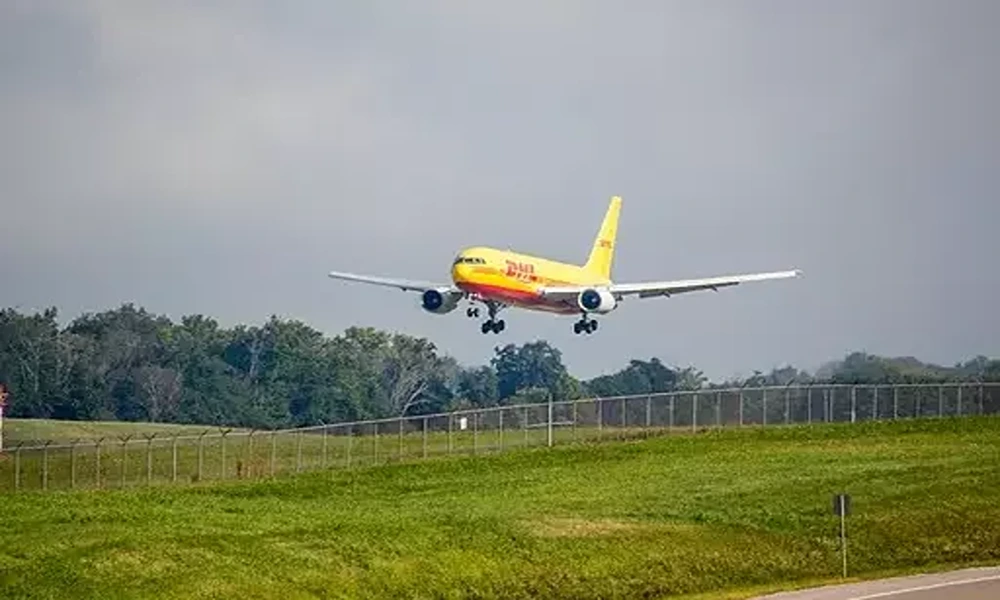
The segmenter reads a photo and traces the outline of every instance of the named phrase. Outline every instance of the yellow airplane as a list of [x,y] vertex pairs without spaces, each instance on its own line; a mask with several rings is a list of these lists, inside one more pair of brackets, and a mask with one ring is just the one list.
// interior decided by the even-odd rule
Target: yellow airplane
[[599,327],[592,314],[605,315],[616,309],[623,298],[629,296],[644,298],[702,290],[713,290],[746,282],[795,277],[802,273],[798,270],[737,275],[685,280],[631,283],[614,283],[610,278],[622,199],[615,195],[611,200],[586,263],[580,266],[489,247],[472,247],[462,250],[453,261],[450,284],[406,280],[333,271],[328,274],[332,278],[380,285],[422,293],[422,308],[438,315],[452,312],[464,298],[471,302],[466,311],[468,317],[479,317],[478,302],[486,307],[489,317],[481,326],[482,333],[499,333],[505,329],[505,322],[496,318],[500,310],[510,307],[567,315],[582,315],[574,325],[574,333],[591,333]]

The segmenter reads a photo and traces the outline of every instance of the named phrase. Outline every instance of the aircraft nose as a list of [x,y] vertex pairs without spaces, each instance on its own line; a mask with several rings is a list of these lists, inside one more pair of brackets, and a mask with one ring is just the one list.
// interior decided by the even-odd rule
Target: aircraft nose
[[470,267],[466,264],[458,263],[453,266],[452,273],[452,277],[455,282],[467,281],[469,277],[469,271]]

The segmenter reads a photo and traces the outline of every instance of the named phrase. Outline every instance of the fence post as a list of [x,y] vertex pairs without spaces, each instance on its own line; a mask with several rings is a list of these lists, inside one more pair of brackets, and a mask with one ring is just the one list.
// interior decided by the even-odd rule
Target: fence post
[[129,434],[123,437],[119,436],[122,441],[122,455],[121,478],[121,488],[124,489],[126,485],[127,469],[127,444],[129,440],[134,434]]
[[529,441],[528,418],[528,410],[527,406],[524,406],[522,412],[523,412],[522,425],[524,441],[524,446],[527,447],[529,446]]
[[221,481],[226,479],[226,445],[227,436],[231,429],[226,428],[221,434]]
[[579,399],[574,399],[572,403],[573,419],[572,429],[573,433],[573,441],[576,442],[577,440],[577,427],[578,417]]
[[552,403],[556,400],[552,396],[552,392],[549,392],[549,423],[548,444],[550,449],[552,446],[552,410],[553,408]]
[[675,394],[671,393],[669,397],[670,398],[669,409],[669,416],[668,433],[672,433],[674,428],[675,418]]
[[697,411],[699,395],[696,391],[692,393],[692,433],[697,433]]
[[856,417],[857,403],[856,399],[857,385],[851,385],[851,413],[850,415],[851,423],[856,423]]
[[811,426],[812,420],[812,394],[813,384],[809,383],[807,386],[807,424]]
[[[425,415],[422,420],[422,456],[426,459],[428,454],[427,439],[427,425],[428,419]],[[501,449],[502,447],[502,412],[501,414]]]
[[448,415],[448,423],[447,446],[447,451],[450,456],[453,452],[453,416],[450,412]]
[[76,439],[70,443],[71,451],[71,477],[70,488],[75,490],[76,472],[76,464],[77,460],[76,453],[76,448],[80,440]]
[[597,396],[595,404],[597,410],[598,430],[598,440],[603,439],[603,399]]
[[43,449],[42,483],[42,489],[47,491],[48,483],[48,446],[54,442],[51,440],[46,440]]
[[378,423],[377,421],[373,423],[373,464],[378,465],[378,435]]
[[208,429],[199,435],[198,446],[197,478],[199,482],[203,480],[203,459],[204,455],[203,448],[203,440],[208,431]]
[[478,434],[479,414],[478,410],[473,413],[473,440],[474,444],[473,453],[474,455],[478,453]]
[[399,417],[398,436],[398,459],[400,462],[403,460],[404,450],[404,443],[403,439],[404,427],[404,421],[403,417]]
[[626,436],[625,430],[628,428],[628,398],[622,395],[622,420],[621,439],[625,440]]
[[176,483],[177,479],[178,468],[177,451],[177,443],[179,434],[175,434],[173,437],[171,446],[172,462],[172,483]]
[[879,419],[879,406],[878,402],[879,398],[879,385],[875,383],[874,387],[873,406],[873,420],[878,421]]
[[647,395],[646,399],[645,408],[645,428],[648,430],[651,426],[651,396]]
[[21,458],[21,453],[24,442],[18,442],[15,448],[15,490],[20,490]]
[[346,467],[349,469],[351,465],[353,438],[354,425],[349,425],[347,429],[347,437],[346,460]]
[[300,429],[296,431],[296,473],[300,472],[301,468],[301,461],[302,439],[302,430]]
[[321,419],[320,422],[323,427],[322,450],[321,467],[326,468],[328,460],[328,428],[326,424]]
[[95,444],[95,483],[97,488],[102,488],[101,475],[101,446],[105,437],[100,437]]
[[[498,436],[499,440],[499,450],[502,454],[504,447],[504,439],[503,416],[504,412],[502,407],[498,407],[498,428],[499,432]],[[425,429],[426,427],[426,418],[425,420]]]
[[721,392],[716,392],[715,397],[716,401],[715,404],[716,424],[717,428],[721,428],[722,424],[721,419]]
[[957,389],[957,416],[960,417],[962,416],[962,390],[963,388],[961,383],[959,383]]
[[739,426],[742,427],[744,423],[744,392],[742,387],[739,392],[739,406],[738,410],[739,422]]
[[271,430],[271,448],[269,464],[269,477],[273,478],[275,473],[276,451],[276,441],[277,429],[273,429],[275,430]]
[[762,425],[765,426],[767,425],[767,403],[768,397],[767,392],[767,388],[763,386],[762,391]]
[[148,434],[144,434],[147,440],[146,467],[147,475],[146,480],[147,486],[151,486],[152,472],[152,443],[157,434],[155,432],[150,435]]
[[253,478],[254,453],[253,442],[253,437],[256,432],[256,428],[251,428],[248,434],[247,449],[246,471],[248,478]]
[[899,390],[898,385],[894,384],[893,387],[893,421],[898,419],[898,395]]
[[789,388],[790,384],[786,386],[784,393],[784,422],[787,426],[790,422],[790,392]]
[[944,391],[944,386],[939,384],[938,395],[938,416],[940,419],[943,415]]
[[550,390],[548,395],[547,412],[547,446],[552,448],[553,442],[553,395]]

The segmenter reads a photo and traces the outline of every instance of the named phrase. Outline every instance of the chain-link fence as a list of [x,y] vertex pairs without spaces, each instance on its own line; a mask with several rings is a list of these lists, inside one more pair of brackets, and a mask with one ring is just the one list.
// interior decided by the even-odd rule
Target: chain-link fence
[[509,449],[603,440],[624,439],[714,428],[1000,414],[1000,384],[980,383],[945,384],[875,385],[819,385],[723,389],[603,398],[466,410],[447,413],[325,425],[286,430],[256,431],[207,429],[199,435],[146,436],[92,440],[70,444],[20,445],[4,448],[0,456],[0,491],[127,487],[223,480],[270,478],[314,469],[395,463],[445,455],[472,455],[501,452]]

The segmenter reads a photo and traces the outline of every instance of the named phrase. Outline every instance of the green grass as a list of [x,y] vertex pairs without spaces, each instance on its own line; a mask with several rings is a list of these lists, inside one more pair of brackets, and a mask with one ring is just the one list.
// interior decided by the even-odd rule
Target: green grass
[[[321,429],[272,431],[234,430],[223,439],[215,427],[154,425],[139,423],[97,423],[93,430],[107,435],[98,447],[92,439],[72,447],[64,441],[83,423],[51,421],[43,422],[56,445],[18,448],[17,443],[6,444],[6,453],[0,455],[0,493],[36,489],[130,488],[140,486],[275,477],[328,467],[353,467],[397,463],[430,457],[452,455],[478,455],[546,444],[545,407],[537,407],[504,407],[502,423],[497,409],[468,415],[467,429],[461,430],[458,417],[452,419],[450,429],[448,415],[415,418],[357,425],[351,435],[345,425],[329,425],[326,437]],[[554,417],[553,440],[558,444],[587,440],[625,439],[663,433],[666,428],[630,426],[618,419],[614,423],[597,426],[593,406],[562,406]],[[128,432],[134,435],[127,443],[120,438]],[[45,432],[43,427],[35,426],[35,434]],[[689,426],[674,428],[679,431],[691,430]],[[574,414],[580,424],[572,425]]]
[[115,490],[5,493],[0,532],[0,597],[93,598],[328,598],[353,597],[658,598],[682,594],[732,598],[839,577],[838,520],[831,514],[831,495],[846,490],[855,500],[848,525],[851,574],[864,576],[1000,562],[1000,417],[760,428],[660,437],[625,443],[567,445],[474,457],[449,457],[413,463],[319,471],[277,480]]
[[46,419],[8,419],[4,420],[4,446],[8,449],[20,443],[27,445],[42,444],[47,441],[58,443],[69,443],[75,440],[94,440],[102,438],[115,439],[126,436],[141,438],[145,435],[169,436],[199,434],[206,430],[218,431],[216,427],[199,425],[183,425],[163,423],[144,423],[113,421],[70,421]]

